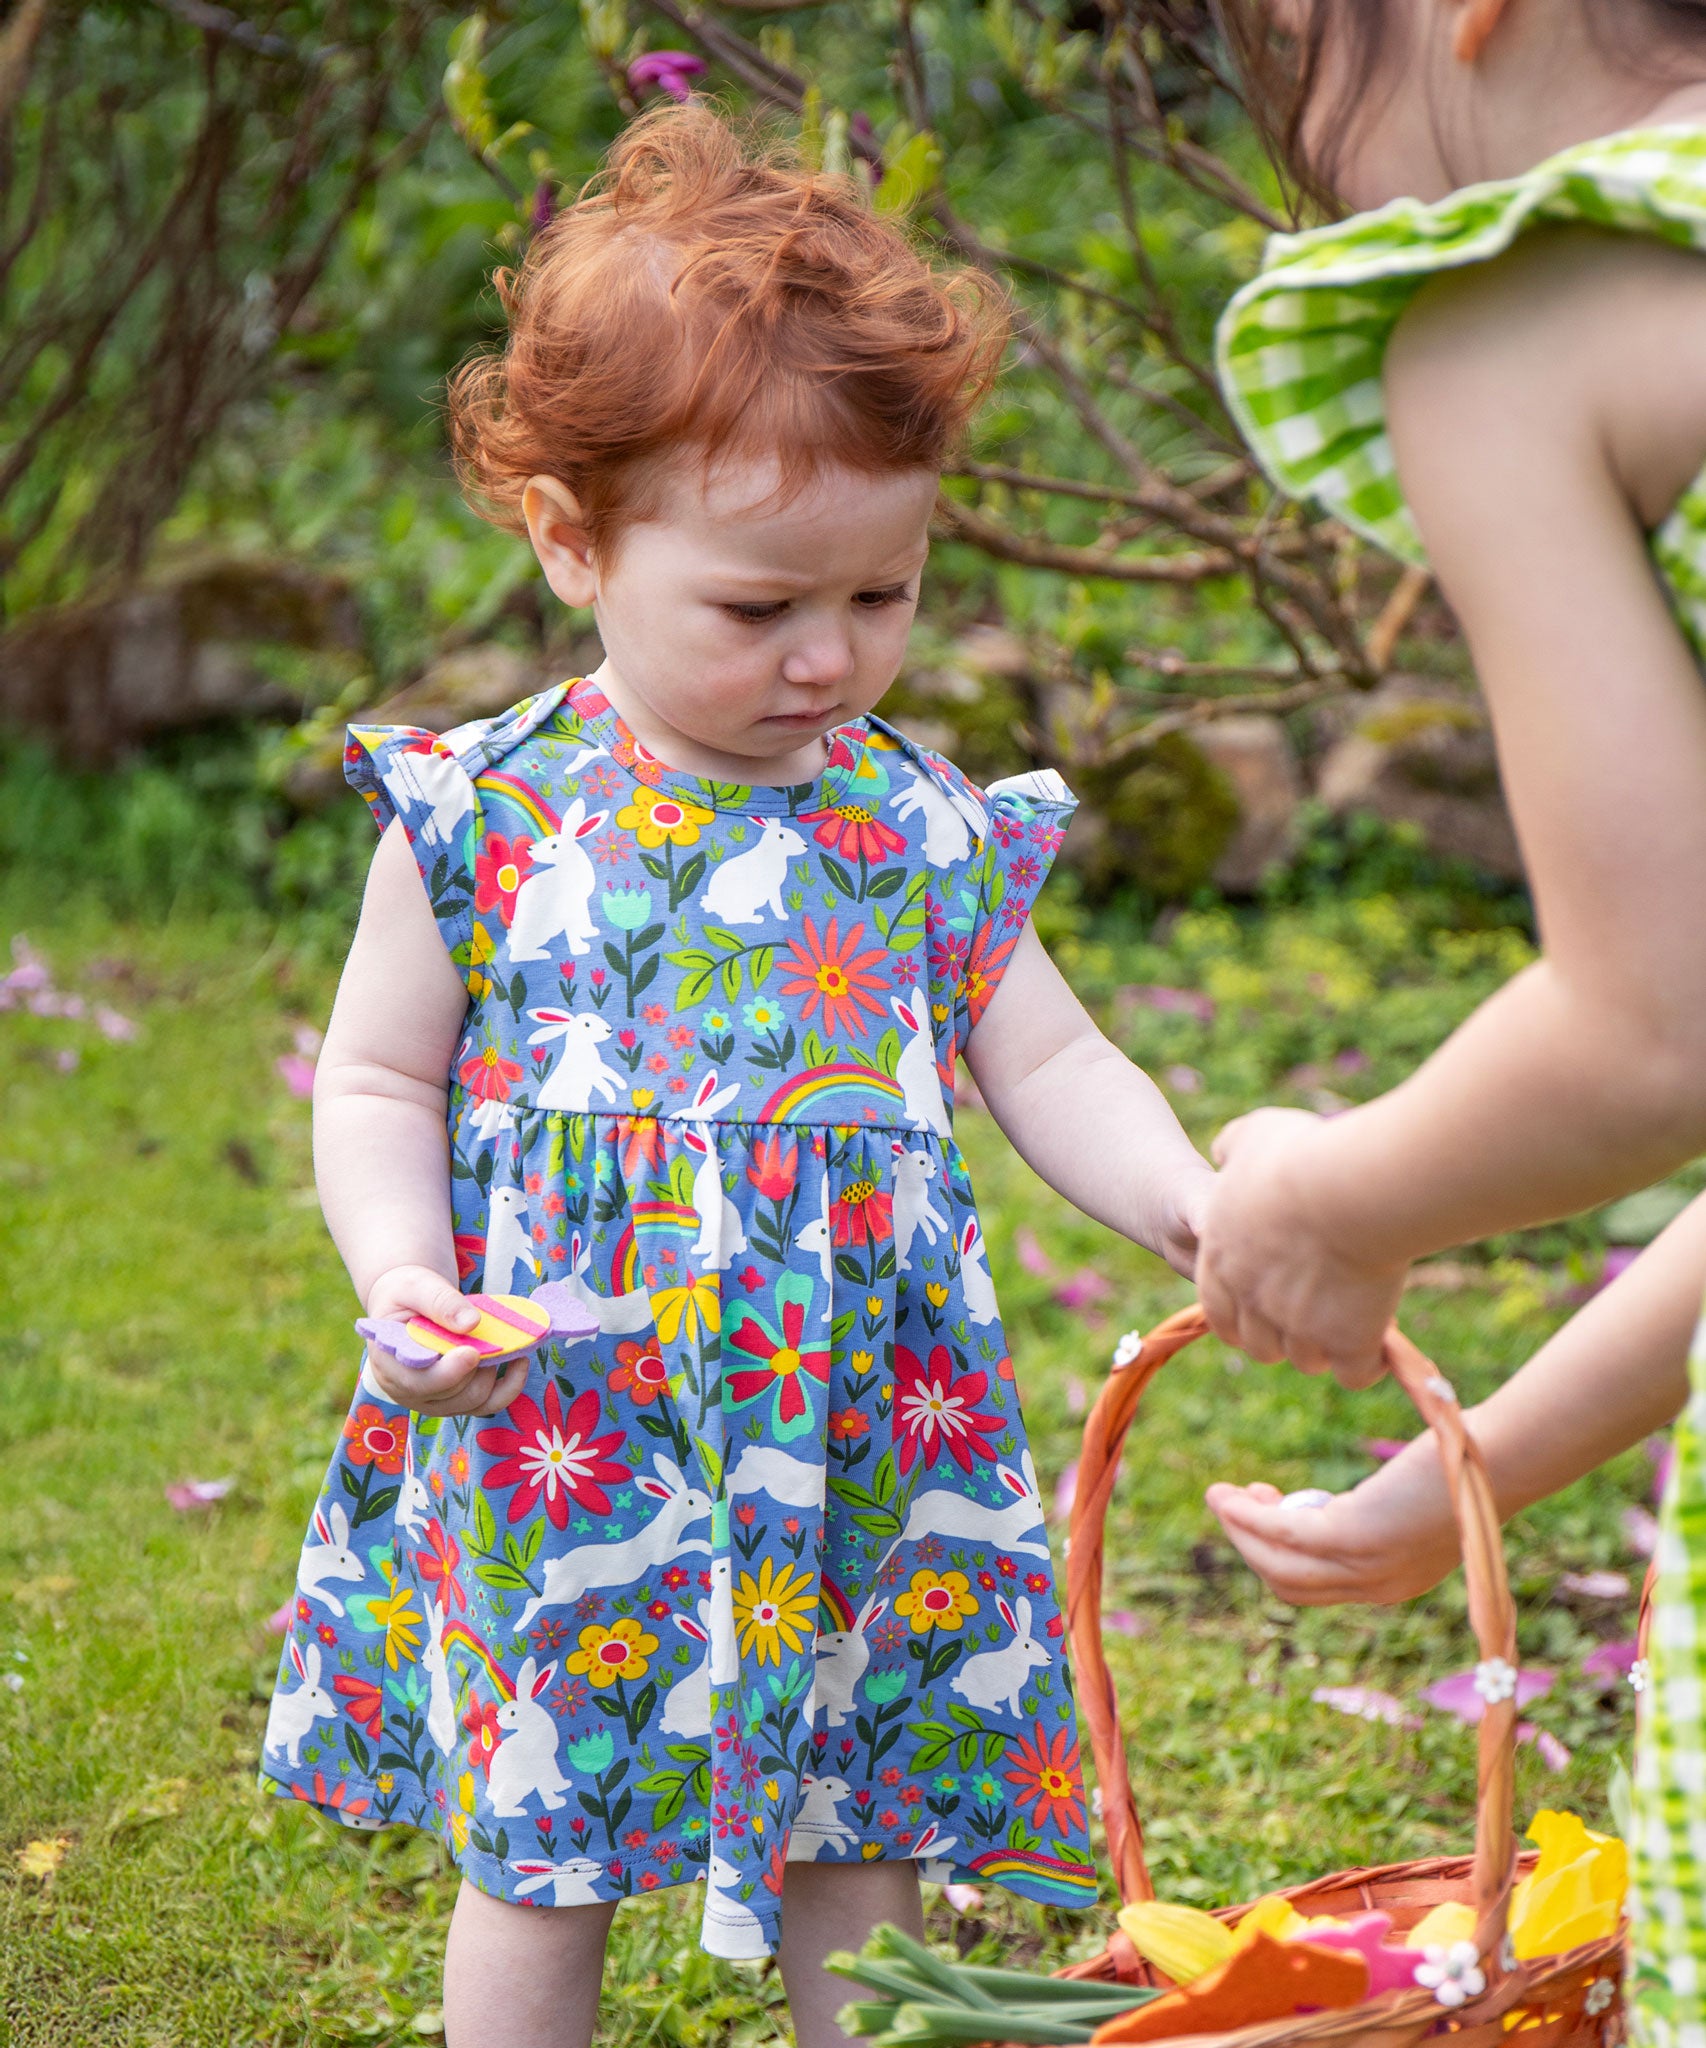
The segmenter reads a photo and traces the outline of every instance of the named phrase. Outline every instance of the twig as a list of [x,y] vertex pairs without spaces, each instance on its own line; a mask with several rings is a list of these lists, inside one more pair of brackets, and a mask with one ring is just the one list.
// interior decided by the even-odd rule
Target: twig
[[952,536],[968,541],[998,559],[1079,576],[1134,583],[1189,584],[1234,573],[1239,565],[1234,555],[1210,551],[1176,555],[1114,556],[1089,548],[1069,546],[1020,535],[993,520],[944,496],[937,498],[937,516]]
[[207,35],[234,44],[266,59],[289,61],[306,67],[323,65],[335,52],[335,45],[304,50],[287,39],[259,30],[211,0],[153,0],[154,5]]
[[1369,633],[1367,641],[1368,660],[1372,669],[1383,674],[1390,666],[1398,641],[1432,582],[1429,570],[1413,566],[1405,569]]

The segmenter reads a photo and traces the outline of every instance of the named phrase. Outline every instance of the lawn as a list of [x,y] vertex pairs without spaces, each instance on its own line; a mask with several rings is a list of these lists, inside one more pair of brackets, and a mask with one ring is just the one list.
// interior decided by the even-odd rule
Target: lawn
[[[323,939],[231,911],[122,922],[27,875],[0,887],[0,943],[23,931],[47,956],[56,985],[135,1020],[135,1039],[108,1038],[92,1020],[1,1014],[0,1325],[8,1332],[0,1436],[0,2043],[208,2048],[436,2039],[438,1958],[456,1877],[437,1845],[405,1832],[352,1837],[253,1789],[276,1649],[265,1620],[288,1592],[301,1531],[349,1397],[354,1305],[313,1203],[306,1108],[276,1072],[297,1027],[323,1019],[336,972]],[[1393,1387],[1356,1396],[1201,1345],[1161,1379],[1134,1431],[1112,1536],[1108,1595],[1139,1796],[1161,1895],[1214,1904],[1340,1865],[1423,1855],[1467,1843],[1473,1794],[1473,1736],[1437,1710],[1413,1730],[1347,1719],[1310,1699],[1319,1686],[1369,1683],[1405,1697],[1474,1661],[1460,1579],[1401,1611],[1293,1614],[1268,1600],[1218,1537],[1200,1493],[1219,1476],[1343,1488],[1372,1468],[1365,1441],[1414,1431]],[[1252,919],[1193,912],[1144,944],[1056,909],[1058,953],[1116,1033],[1167,1082],[1198,1136],[1252,1099],[1353,1099],[1391,1081],[1523,956],[1517,933],[1431,920],[1405,899],[1377,895]],[[975,1111],[962,1117],[1047,1496],[1074,1455],[1082,1411],[1118,1335],[1187,1301],[1183,1283],[1059,1203]],[[1600,1639],[1630,1634],[1634,1603],[1561,1594],[1560,1574],[1613,1567],[1640,1578],[1623,1515],[1648,1495],[1651,1467],[1637,1451],[1511,1528],[1523,1660],[1559,1674],[1531,1716],[1575,1753],[1561,1774],[1528,1747],[1519,1760],[1519,1817],[1548,1802],[1602,1816],[1606,1776],[1632,1730],[1626,1692],[1593,1688],[1579,1664]],[[618,1916],[601,2038],[616,2047],[767,2040],[787,2031],[776,1978],[702,1957],[688,1900],[668,1893]],[[1527,1356],[1597,1257],[1591,1226],[1528,1237],[1408,1298],[1405,1323],[1471,1400]],[[967,1918],[934,1901],[930,1925],[940,1939],[1046,1965],[1097,1946],[1103,1926],[990,1894]],[[177,1512],[164,1488],[187,1478],[234,1481],[217,1506]],[[1208,994],[1213,1017],[1147,993],[1158,985]]]

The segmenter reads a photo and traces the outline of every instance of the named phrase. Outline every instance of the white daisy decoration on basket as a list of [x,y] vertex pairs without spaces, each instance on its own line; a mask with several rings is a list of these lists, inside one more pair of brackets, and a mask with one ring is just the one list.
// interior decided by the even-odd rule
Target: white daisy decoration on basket
[[1117,1370],[1126,1368],[1141,1356],[1143,1349],[1143,1339],[1138,1331],[1130,1331],[1120,1338],[1114,1350],[1112,1360],[1113,1367]]
[[1651,1666],[1649,1660],[1643,1657],[1635,1660],[1628,1673],[1628,1682],[1632,1689],[1638,1694],[1647,1690],[1651,1682]]
[[1506,1659],[1496,1657],[1479,1662],[1474,1673],[1474,1691],[1491,1706],[1513,1698],[1517,1689],[1518,1672]]
[[1461,1941],[1445,1946],[1428,1946],[1424,1952],[1424,1961],[1415,1969],[1415,1983],[1433,1991],[1437,2003],[1448,2008],[1457,2008],[1485,1992],[1486,1980],[1474,1942]]
[[1615,1996],[1615,1986],[1611,1979],[1602,1977],[1595,1980],[1589,1985],[1584,1997],[1584,2010],[1590,2016],[1598,2016],[1611,2004]]

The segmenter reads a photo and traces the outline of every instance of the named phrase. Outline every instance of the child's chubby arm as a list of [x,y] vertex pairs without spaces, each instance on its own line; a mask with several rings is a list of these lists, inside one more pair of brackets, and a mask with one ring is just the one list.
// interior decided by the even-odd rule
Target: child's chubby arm
[[[1483,1454],[1502,1518],[1575,1480],[1676,1416],[1687,1396],[1686,1354],[1706,1283],[1706,1197],[1700,1198],[1630,1268],[1568,1323],[1500,1390],[1464,1417]],[[1206,1498],[1244,1558],[1276,1594],[1293,1604],[1392,1603],[1431,1588],[1459,1562],[1459,1539],[1433,1435],[1426,1431],[1372,1477],[1321,1509],[1283,1508],[1272,1485],[1213,1485]]]
[[[467,995],[444,947],[400,823],[387,829],[370,870],[361,915],[315,1073],[314,1157],[321,1208],[368,1316],[378,1319],[423,1314],[453,1329],[473,1322],[456,1284],[446,1120],[447,1077],[466,1016]],[[420,1413],[496,1415],[516,1391],[470,1349],[453,1350],[428,1369],[407,1369],[373,1346],[370,1368],[389,1398]]]
[[1027,921],[1000,985],[967,1042],[966,1061],[994,1118],[1022,1156],[1049,1184],[1086,1213],[1151,1249],[1188,1278],[1194,1269],[1199,1218],[1214,1176],[1154,1083],[1103,1036],[1066,983]]
[[1587,1208],[1669,1172],[1706,1145],[1706,691],[1656,575],[1647,540],[1706,461],[1706,264],[1646,238],[1571,231],[1531,236],[1507,257],[1423,290],[1396,331],[1385,366],[1388,415],[1400,475],[1444,591],[1462,623],[1491,711],[1504,783],[1532,884],[1544,955],[1480,1008],[1413,1077],[1381,1099],[1326,1121],[1265,1109],[1223,1133],[1199,1276],[1213,1327],[1258,1358],[1332,1369],[1353,1386],[1377,1376],[1379,1340],[1413,1257]]

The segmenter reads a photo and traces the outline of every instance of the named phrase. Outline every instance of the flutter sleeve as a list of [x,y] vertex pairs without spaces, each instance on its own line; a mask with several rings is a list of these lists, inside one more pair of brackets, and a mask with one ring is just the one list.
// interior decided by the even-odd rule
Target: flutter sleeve
[[1045,769],[993,783],[984,793],[988,811],[988,827],[981,855],[968,883],[976,890],[970,942],[957,1005],[957,1040],[961,1048],[987,1008],[1004,975],[1020,935],[1054,863],[1077,802],[1057,772]]
[[414,727],[350,726],[344,753],[344,776],[368,804],[381,833],[394,821],[401,822],[445,943],[467,982],[476,963],[473,959],[476,848],[479,836],[479,799],[471,772],[444,738]]

